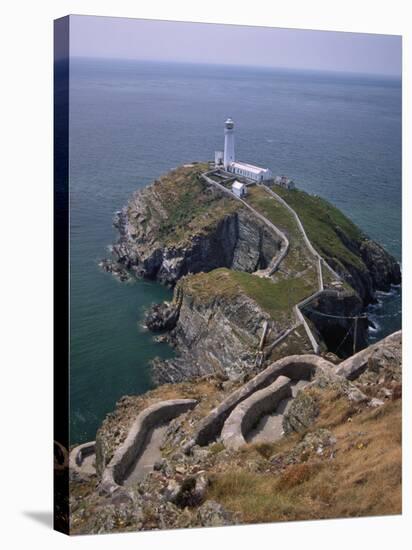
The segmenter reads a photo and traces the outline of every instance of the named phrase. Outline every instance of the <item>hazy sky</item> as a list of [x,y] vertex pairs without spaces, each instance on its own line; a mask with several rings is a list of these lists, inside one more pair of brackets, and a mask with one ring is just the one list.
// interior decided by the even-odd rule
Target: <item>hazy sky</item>
[[71,55],[78,56],[190,62],[264,66],[285,68],[341,71],[393,75],[401,75],[401,37],[397,36],[285,29],[145,20],[86,16],[70,16],[70,45]]

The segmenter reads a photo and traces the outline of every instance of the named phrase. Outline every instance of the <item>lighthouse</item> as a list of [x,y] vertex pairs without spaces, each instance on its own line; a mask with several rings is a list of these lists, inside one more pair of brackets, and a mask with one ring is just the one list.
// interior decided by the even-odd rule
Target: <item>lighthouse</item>
[[223,162],[225,170],[235,161],[234,136],[234,121],[230,117],[225,121],[224,134],[224,157]]
[[[267,181],[273,178],[272,171],[268,168],[263,168],[252,164],[239,161],[235,161],[234,134],[234,123],[233,119],[229,117],[224,124],[224,151],[215,151],[215,169],[219,170],[223,170],[241,178],[243,183],[244,179],[259,182]],[[236,194],[239,189],[235,185],[234,193]]]

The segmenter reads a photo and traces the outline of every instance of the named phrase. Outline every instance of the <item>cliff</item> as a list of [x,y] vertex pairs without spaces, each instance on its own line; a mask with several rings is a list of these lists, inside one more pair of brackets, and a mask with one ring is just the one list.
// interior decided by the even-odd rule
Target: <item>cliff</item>
[[[280,246],[279,237],[253,215],[240,203],[230,198],[204,182],[201,177],[208,165],[197,163],[177,168],[136,193],[122,210],[116,213],[114,224],[119,232],[119,241],[112,246],[113,259],[104,261],[103,267],[125,276],[132,275],[157,279],[162,282],[174,285],[179,278],[189,273],[207,272],[219,267],[226,267],[240,271],[251,272],[266,268]],[[354,224],[335,207],[323,199],[296,189],[288,190],[275,186],[277,192],[298,214],[313,245],[324,258],[359,294],[365,305],[372,300],[376,290],[387,291],[392,284],[398,285],[402,279],[397,261],[378,244],[371,240]],[[265,216],[288,234],[292,233],[284,216],[259,190],[253,190],[250,200],[253,205],[259,207]]]
[[[312,349],[307,332],[297,325],[294,306],[318,290],[317,258],[312,255],[292,214],[280,203],[272,198],[263,187],[250,186],[246,204],[235,200],[217,187],[206,184],[201,174],[208,170],[207,164],[194,163],[172,170],[145,188],[136,192],[125,207],[115,215],[114,224],[119,232],[119,238],[112,248],[112,259],[102,261],[102,267],[123,279],[134,276],[155,279],[176,288],[173,303],[155,306],[147,316],[147,325],[151,330],[168,332],[162,338],[168,340],[178,351],[177,357],[167,361],[154,361],[153,376],[156,383],[175,382],[217,372],[224,378],[235,378],[246,374],[270,360],[292,353],[306,353]],[[344,292],[337,292],[333,275],[323,265],[322,270],[326,292],[302,311],[323,352],[334,351],[345,357],[353,351],[353,335],[341,343],[350,328],[351,321],[341,319],[334,322],[313,313],[314,308],[321,313],[345,317],[360,315],[377,290],[388,290],[392,284],[400,284],[400,269],[398,263],[381,246],[367,238],[347,217],[326,201],[298,190],[286,190],[274,185],[273,190],[297,213],[314,248],[344,281]],[[275,273],[269,277],[267,270],[284,246],[279,231],[289,240],[288,253]],[[367,345],[367,321],[363,320],[357,325],[356,344],[358,349]],[[267,328],[263,349],[261,340],[265,324]]]
[[[113,246],[113,258],[102,261],[102,267],[123,279],[135,276],[156,279],[175,288],[172,302],[154,305],[146,316],[146,325],[177,348],[177,358],[153,363],[153,377],[158,386],[144,395],[124,396],[107,416],[89,447],[95,449],[93,474],[71,474],[72,533],[110,532],[270,521],[390,514],[401,513],[401,404],[402,389],[401,332],[396,333],[340,363],[342,358],[367,345],[367,320],[362,313],[377,292],[400,282],[400,266],[383,248],[366,237],[350,220],[327,202],[300,191],[275,189],[292,210],[262,186],[250,187],[246,202],[235,201],[225,190],[204,182],[205,164],[192,164],[175,169],[135,195],[114,219],[120,238]],[[193,405],[182,414],[143,433],[139,419],[152,406],[159,409],[171,400],[193,399]],[[135,476],[145,450],[134,451],[133,442],[144,440],[147,448],[158,457],[141,478]],[[121,456],[128,460],[122,476],[107,487],[105,474]],[[228,427],[235,427],[246,443],[232,449],[225,438]],[[287,389],[282,402],[277,402],[280,382]],[[318,342],[321,357],[313,354],[314,339]],[[348,339],[354,316],[360,318]],[[250,418],[247,431],[243,423],[242,414]],[[276,270],[270,268],[280,256],[282,261]],[[303,232],[293,210],[304,227]]]
[[[239,381],[224,383],[215,375],[197,381],[163,385],[141,396],[126,396],[119,401],[114,412],[107,416],[96,436],[96,474],[87,479],[72,479],[70,486],[72,519],[70,532],[79,534],[276,521],[365,516],[401,513],[401,471],[402,347],[401,334],[397,333],[370,348],[364,370],[352,381],[325,372],[314,377],[311,383],[301,389],[283,418],[285,434],[275,442],[252,442],[239,449],[225,448],[219,439],[201,447],[196,445],[187,452],[187,442],[193,438],[200,421],[243,384]],[[148,406],[162,399],[190,398],[198,401],[197,407],[169,423],[161,449],[161,457],[152,472],[135,484],[122,487],[111,496],[99,494],[99,483],[104,469],[126,437],[138,414]]]
[[[170,306],[179,309],[174,326],[169,328],[168,339],[180,352],[177,358],[164,361],[153,361],[153,379],[157,383],[179,382],[183,380],[211,374],[216,374],[225,379],[234,379],[250,374],[262,365],[255,364],[265,324],[267,325],[265,347],[269,348],[287,329],[296,323],[289,301],[287,279],[274,284],[271,280],[247,273],[230,270],[226,268],[220,268],[206,273],[201,273],[183,278],[175,291],[176,301]],[[304,331],[299,332],[297,328],[295,349],[302,353],[312,351]],[[311,292],[311,281],[302,280],[300,287],[295,288],[295,298],[303,298]],[[148,327],[152,328],[153,314],[149,313],[147,320]]]
[[370,239],[350,220],[338,209],[321,197],[311,195],[298,189],[290,190],[280,188],[275,191],[283,197],[299,216],[312,243],[321,256],[338,272],[359,295],[363,302],[364,306],[374,300],[375,291],[388,291],[392,285],[398,285],[401,281],[401,274],[399,264],[382,246]]
[[125,208],[116,214],[114,224],[120,235],[119,241],[112,248],[114,261],[105,261],[102,266],[125,278],[131,274],[141,277],[156,279],[163,283],[174,285],[182,276],[223,267],[249,272],[266,267],[279,247],[279,240],[262,223],[250,216],[244,207],[203,182],[199,175],[208,168],[203,163],[177,168],[134,195]]

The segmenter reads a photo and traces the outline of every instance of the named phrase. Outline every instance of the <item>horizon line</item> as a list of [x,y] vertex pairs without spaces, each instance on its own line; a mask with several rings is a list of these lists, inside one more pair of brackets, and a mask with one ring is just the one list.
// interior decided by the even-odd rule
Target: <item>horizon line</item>
[[160,59],[152,59],[132,57],[117,57],[81,55],[77,54],[65,58],[55,59],[55,62],[62,61],[65,59],[88,59],[92,60],[121,61],[130,61],[152,63],[160,63],[182,65],[208,66],[223,67],[245,68],[280,71],[303,71],[319,73],[345,74],[350,75],[377,77],[384,77],[393,79],[402,80],[403,72],[397,73],[382,73],[335,69],[306,68],[304,67],[292,67],[269,65],[255,65],[236,63],[218,63],[214,61],[200,61]]

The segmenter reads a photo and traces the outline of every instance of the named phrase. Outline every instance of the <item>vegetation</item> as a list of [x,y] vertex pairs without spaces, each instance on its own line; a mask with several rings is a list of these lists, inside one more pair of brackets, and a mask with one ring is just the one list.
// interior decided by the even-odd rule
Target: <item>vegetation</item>
[[316,265],[316,260],[308,250],[302,234],[293,215],[280,203],[266,192],[263,187],[251,187],[247,200],[252,206],[287,235],[290,245],[288,255],[282,263],[281,270],[277,273],[276,278],[290,278],[302,275],[305,276],[310,272],[310,278],[314,280],[314,286],[312,292],[317,290],[315,277]]
[[[325,429],[332,430],[336,443],[329,448],[324,448],[320,454],[315,448],[298,456],[293,453],[306,434],[287,436],[277,443],[246,447],[242,452],[243,460],[237,462],[237,469],[228,462],[226,471],[215,472],[207,498],[216,499],[229,509],[238,513],[242,522],[262,522],[394,514],[401,514],[401,400],[391,401],[379,408],[373,410],[366,408],[359,410],[349,401],[333,392],[327,391],[319,394],[321,413],[312,431]],[[257,450],[264,459],[263,471],[254,471],[238,465],[252,461]]]
[[334,258],[345,265],[352,265],[361,270],[367,270],[361,259],[343,243],[350,241],[359,245],[364,236],[358,227],[352,222],[338,209],[322,198],[307,193],[297,189],[289,190],[278,187],[276,191],[297,213],[303,224],[309,238],[316,249],[325,259]]
[[[145,228],[151,223],[156,224],[156,237],[165,244],[175,244],[186,240],[219,222],[225,215],[230,214],[238,210],[240,205],[229,198],[215,192],[201,180],[200,174],[207,169],[207,165],[199,163],[180,167],[163,176],[153,184],[156,202],[146,199],[146,206],[145,219],[143,223]],[[138,224],[142,224],[142,220],[138,220]],[[128,217],[133,220],[133,215]]]
[[219,298],[232,299],[241,294],[245,294],[255,301],[261,308],[274,318],[278,319],[280,313],[287,312],[291,314],[293,305],[299,302],[312,293],[315,282],[312,278],[298,278],[290,280],[284,279],[275,282],[270,279],[243,272],[233,271],[226,268],[219,268],[207,273],[201,273],[187,277],[184,281],[185,293],[192,295],[195,300],[200,301],[206,304]]
[[250,204],[266,217],[274,224],[290,237],[290,241],[296,240],[300,241],[302,237],[301,233],[292,214],[281,204],[267,193],[264,188],[256,186],[248,187],[248,191],[247,199]]

